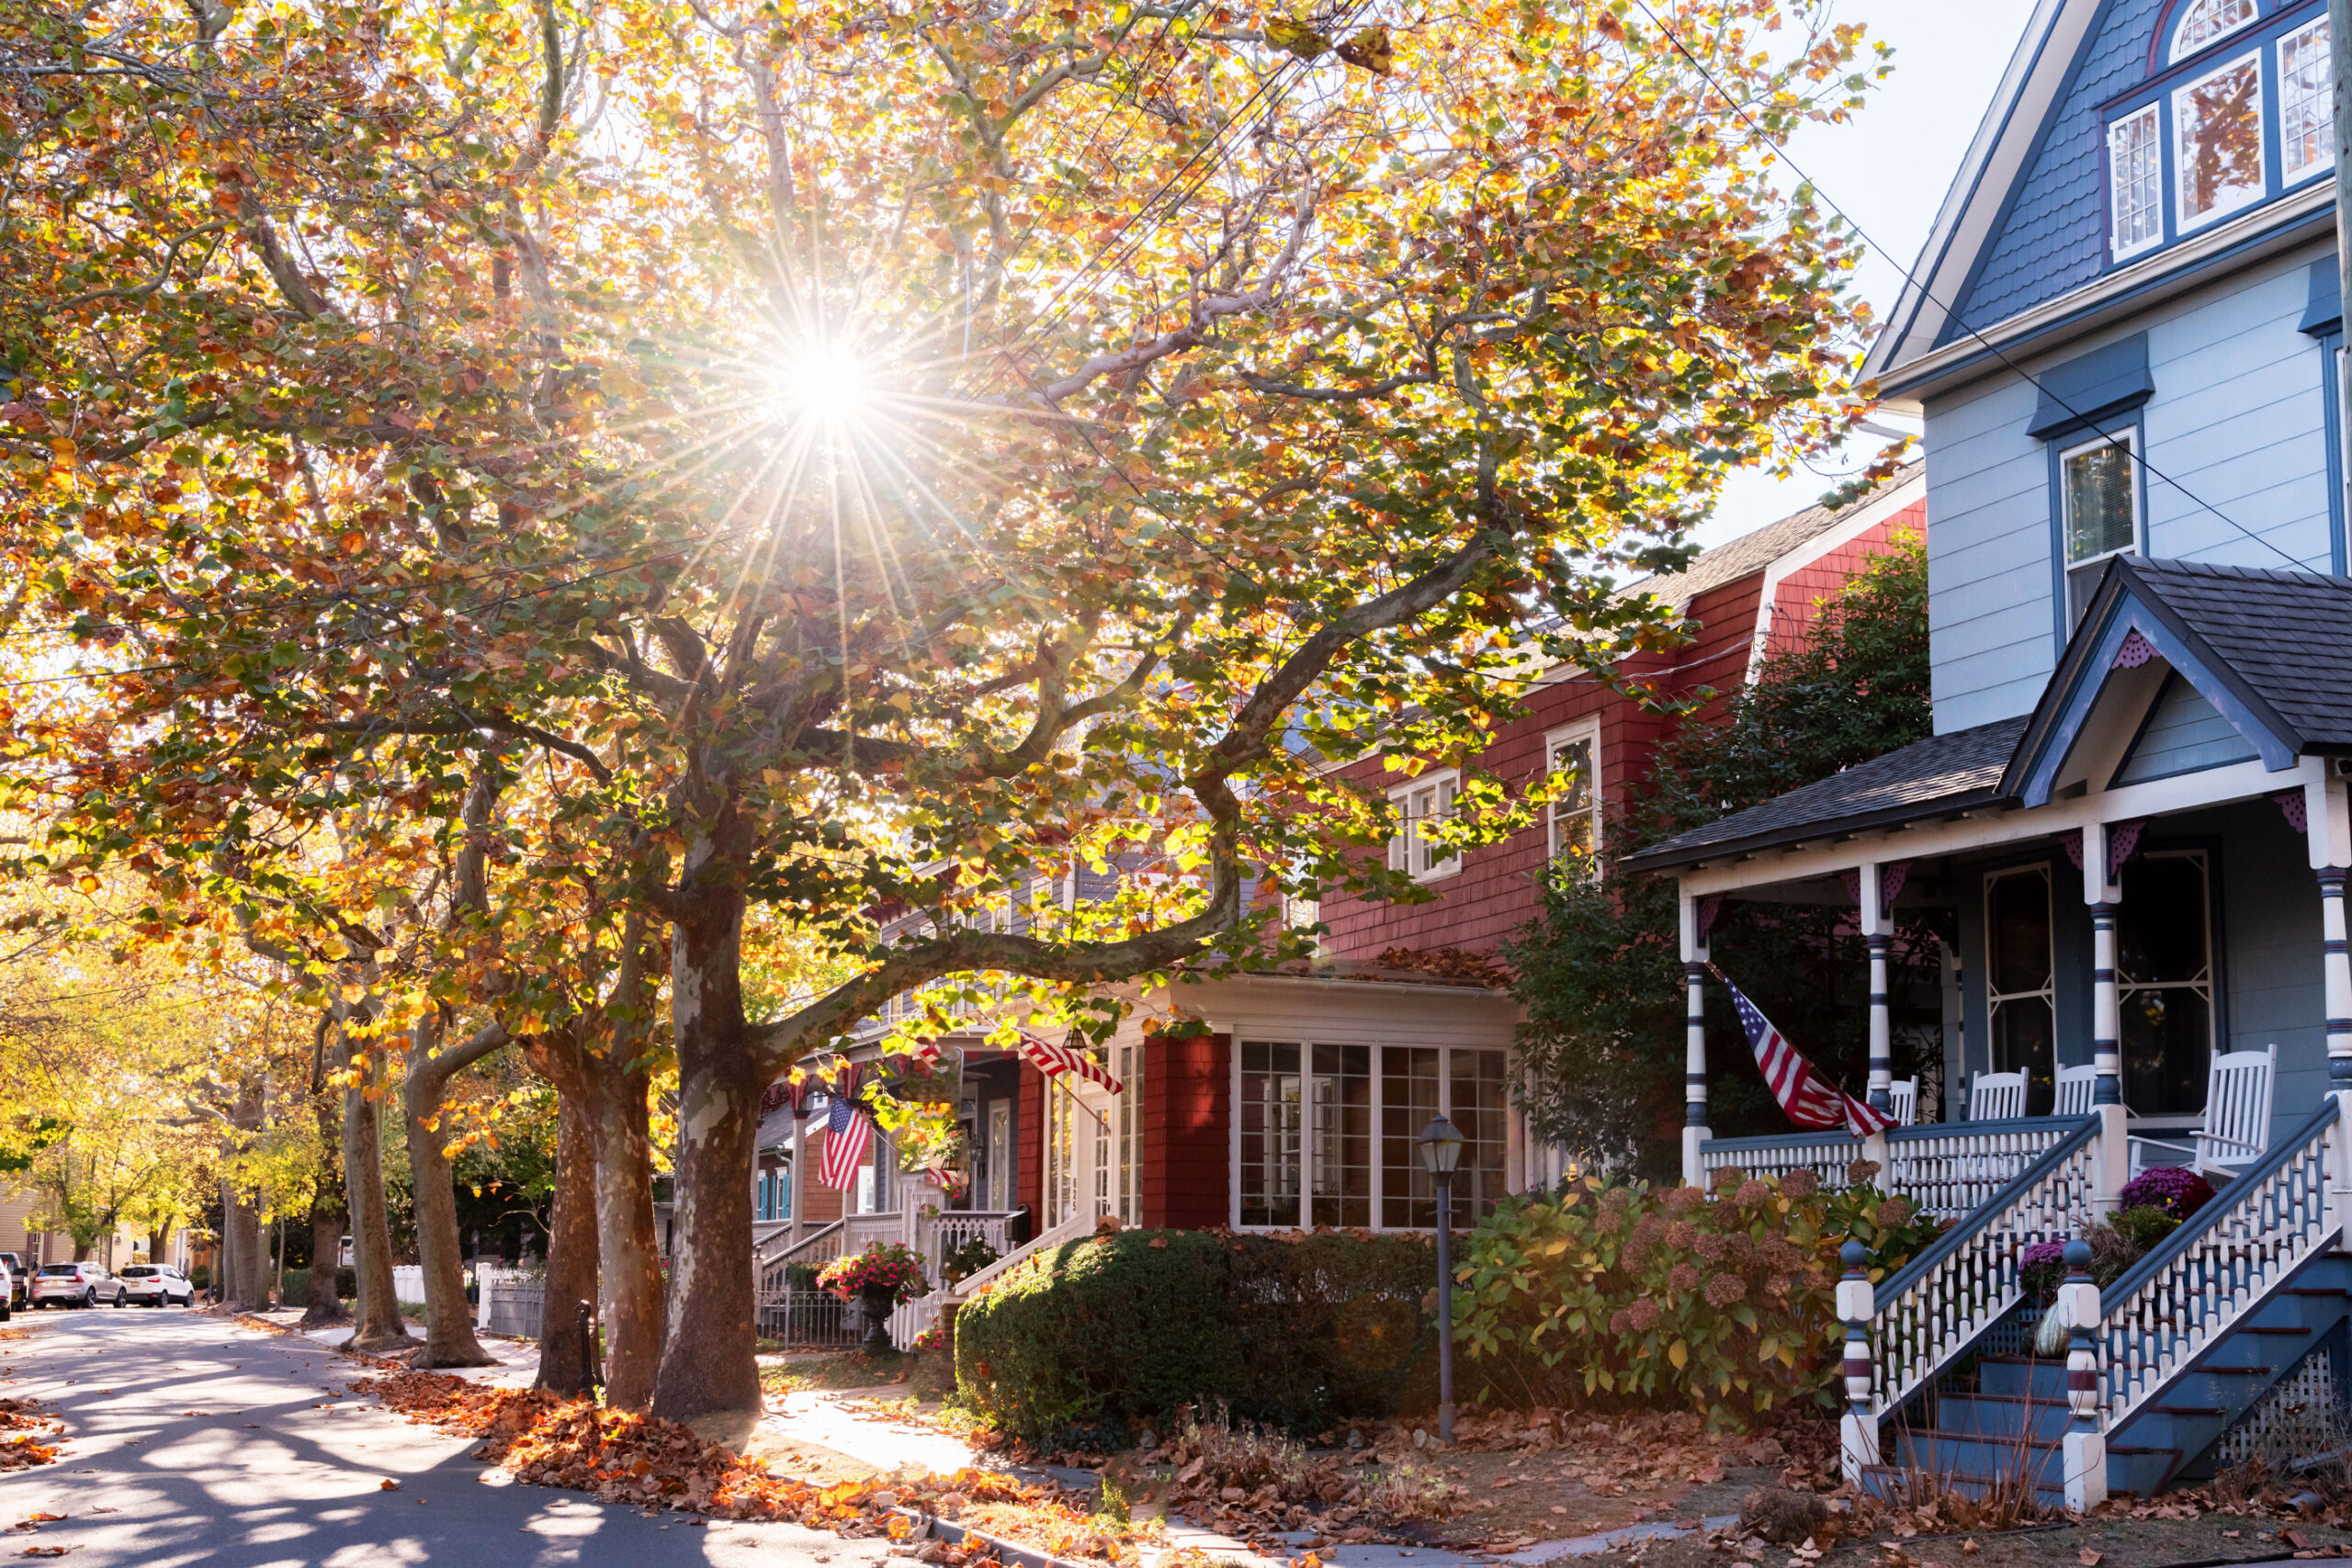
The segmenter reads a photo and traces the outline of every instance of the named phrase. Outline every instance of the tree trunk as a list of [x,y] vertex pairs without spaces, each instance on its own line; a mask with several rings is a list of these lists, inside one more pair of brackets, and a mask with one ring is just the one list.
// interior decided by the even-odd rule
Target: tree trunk
[[[267,1310],[267,1254],[257,1209],[243,1190],[234,1190],[225,1227],[232,1236],[233,1271],[230,1278],[231,1299],[237,1310],[250,1312]],[[241,1151],[261,1126],[264,1109],[263,1085],[258,1076],[249,1076],[240,1082],[238,1098],[231,1118],[232,1134]]]
[[535,1386],[566,1394],[592,1393],[582,1379],[583,1339],[578,1311],[581,1303],[595,1303],[599,1270],[594,1133],[588,1110],[578,1094],[565,1094],[559,1089],[558,1134],[541,1329],[541,1352]]
[[413,1026],[402,1100],[413,1181],[414,1211],[427,1325],[426,1343],[413,1361],[418,1367],[476,1367],[495,1364],[475,1337],[471,1310],[465,1298],[462,1245],[455,1207],[453,1168],[437,1127],[444,1091],[453,1070],[448,1058],[434,1059],[446,1022],[437,1009],[427,1010]]
[[311,1214],[312,1258],[305,1313],[300,1325],[306,1329],[349,1323],[350,1314],[342,1305],[337,1285],[344,1218],[340,1205],[314,1201]]
[[663,1291],[652,1197],[652,1165],[647,1075],[617,1059],[629,1054],[616,1043],[610,1056],[587,1056],[587,1112],[594,1129],[595,1202],[598,1249],[603,1269],[600,1312],[605,1327],[606,1402],[616,1408],[643,1409],[653,1401],[663,1341]]
[[753,1413],[761,1407],[755,1353],[751,1189],[761,1090],[748,1056],[740,975],[740,939],[744,903],[739,885],[706,838],[689,852],[686,900],[692,918],[673,920],[672,935],[672,1015],[681,1085],[676,1228],[673,1251],[668,1332],[657,1375],[653,1414],[686,1421],[714,1412]]
[[159,1266],[167,1261],[166,1251],[173,1227],[170,1219],[160,1219],[149,1231],[148,1260],[151,1264]]
[[343,1149],[347,1202],[352,1218],[359,1317],[348,1348],[375,1352],[413,1344],[400,1313],[393,1281],[388,1215],[381,1164],[380,1130],[377,1102],[368,1097],[363,1081],[344,1089]]

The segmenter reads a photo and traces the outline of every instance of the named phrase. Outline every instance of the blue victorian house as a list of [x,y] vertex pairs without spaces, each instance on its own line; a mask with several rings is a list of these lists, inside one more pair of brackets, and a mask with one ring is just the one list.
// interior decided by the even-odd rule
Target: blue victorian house
[[[1685,1175],[1809,1168],[1838,1183],[1857,1154],[1880,1162],[1882,1181],[1956,1221],[1939,1244],[1892,1280],[1849,1281],[1848,1466],[1873,1483],[1907,1465],[1987,1478],[2029,1452],[2052,1500],[2156,1490],[2248,1452],[2278,1401],[2343,1400],[2352,1283],[2345,1227],[2352,1201],[2352,980],[2343,904],[2352,853],[2352,579],[2347,579],[2332,79],[2326,7],[2317,0],[2041,0],[1870,364],[1884,399],[1924,418],[1934,738],[1652,848],[1633,863],[1679,879],[1692,1005]],[[1699,1018],[1710,923],[1724,899],[1845,904],[1878,952],[1906,908],[1936,908],[1948,945],[1939,1122],[1879,1134],[1715,1140],[1706,1120],[1709,1040]],[[2072,1238],[2117,1207],[2137,1170],[2193,1167],[2219,1194],[2121,1280],[2060,1292],[2064,1352],[2030,1357],[2040,1302],[2018,1279],[2027,1247]],[[1923,1097],[1892,1077],[1883,965],[1873,1000],[1871,1099],[1899,1113]]]

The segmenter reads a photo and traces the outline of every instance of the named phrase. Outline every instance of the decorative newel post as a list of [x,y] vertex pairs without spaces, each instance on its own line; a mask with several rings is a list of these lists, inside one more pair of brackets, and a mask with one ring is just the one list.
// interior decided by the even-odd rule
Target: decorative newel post
[[1864,1470],[1880,1462],[1879,1426],[1871,1406],[1874,1369],[1868,1327],[1874,1312],[1874,1290],[1867,1270],[1867,1248],[1858,1240],[1849,1239],[1840,1250],[1845,1271],[1836,1290],[1836,1309],[1843,1324],[1844,1339],[1842,1370],[1848,1396],[1847,1410],[1841,1423],[1841,1470],[1844,1480],[1860,1485]]
[[2318,759],[2306,759],[2305,766],[2317,772],[2301,789],[2276,796],[2290,824],[2303,832],[2321,897],[2324,1008],[2329,1068],[2329,1090],[2340,1111],[2329,1151],[2330,1224],[2352,1224],[2352,947],[2347,947],[2346,867],[2352,865],[2352,800],[2347,800],[2347,781],[2331,775]]
[[2068,1271],[2055,1307],[2071,1331],[2065,1382],[2072,1420],[2063,1442],[2064,1483],[2066,1506],[2086,1513],[2106,1499],[2108,1492],[2101,1391],[2096,1333],[2102,1317],[2099,1291],[2089,1271],[2093,1253],[2087,1242],[2078,1238],[2066,1243],[2063,1257]]

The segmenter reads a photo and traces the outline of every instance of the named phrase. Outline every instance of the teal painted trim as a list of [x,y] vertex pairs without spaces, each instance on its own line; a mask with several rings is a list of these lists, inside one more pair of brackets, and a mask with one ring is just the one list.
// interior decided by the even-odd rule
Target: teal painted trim
[[2342,436],[2343,422],[2341,378],[2336,356],[2345,344],[2340,309],[2333,331],[2314,334],[2321,356],[2325,459],[2328,497],[2331,575],[2345,576],[2347,570],[2347,543]]

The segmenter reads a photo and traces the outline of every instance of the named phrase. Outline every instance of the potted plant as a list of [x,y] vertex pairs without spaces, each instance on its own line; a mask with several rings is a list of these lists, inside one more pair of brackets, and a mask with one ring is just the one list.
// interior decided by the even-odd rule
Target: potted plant
[[888,1319],[895,1306],[929,1290],[917,1257],[903,1245],[873,1243],[863,1252],[835,1259],[818,1275],[817,1285],[846,1302],[857,1301],[866,1325],[862,1347],[868,1354],[891,1353],[894,1348],[888,1336]]

